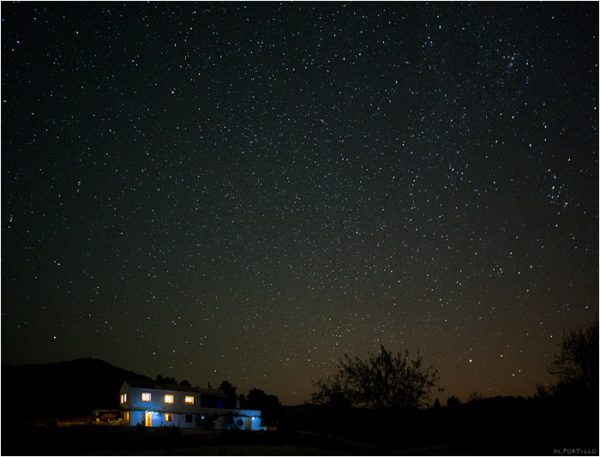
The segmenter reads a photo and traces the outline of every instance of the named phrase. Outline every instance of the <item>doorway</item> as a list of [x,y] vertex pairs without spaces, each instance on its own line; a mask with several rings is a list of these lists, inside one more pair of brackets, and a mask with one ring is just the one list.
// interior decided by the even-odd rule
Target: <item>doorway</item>
[[146,427],[152,427],[152,412],[147,412],[149,411],[145,412],[145,422],[144,422]]

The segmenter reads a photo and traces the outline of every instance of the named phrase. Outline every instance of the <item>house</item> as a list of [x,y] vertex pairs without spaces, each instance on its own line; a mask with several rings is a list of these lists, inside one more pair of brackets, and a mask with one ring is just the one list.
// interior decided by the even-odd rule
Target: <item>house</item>
[[172,385],[162,385],[151,383],[125,381],[120,390],[120,409],[122,413],[122,423],[129,426],[164,427],[249,430],[262,430],[259,410],[246,410],[232,407],[227,398],[222,391]]

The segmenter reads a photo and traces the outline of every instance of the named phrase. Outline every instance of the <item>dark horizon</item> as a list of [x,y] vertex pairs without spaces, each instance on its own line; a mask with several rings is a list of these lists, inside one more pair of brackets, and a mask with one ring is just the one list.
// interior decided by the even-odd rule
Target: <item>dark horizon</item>
[[565,332],[598,322],[598,3],[324,3],[129,3],[2,3],[2,363],[41,363],[91,357],[152,377],[159,374],[201,385],[229,380],[242,392],[257,386],[289,405],[309,401],[313,382],[333,372],[344,354],[363,358],[382,344],[394,352],[420,353],[441,375],[434,398],[533,394],[537,385],[555,381],[547,371]]

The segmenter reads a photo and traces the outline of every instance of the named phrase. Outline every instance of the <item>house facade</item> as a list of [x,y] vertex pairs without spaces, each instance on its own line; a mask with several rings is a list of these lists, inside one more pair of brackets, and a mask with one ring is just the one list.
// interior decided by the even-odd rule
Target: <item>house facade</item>
[[226,407],[225,396],[219,391],[187,387],[125,381],[120,390],[120,406],[122,423],[129,426],[162,427],[251,430],[261,430],[260,411]]

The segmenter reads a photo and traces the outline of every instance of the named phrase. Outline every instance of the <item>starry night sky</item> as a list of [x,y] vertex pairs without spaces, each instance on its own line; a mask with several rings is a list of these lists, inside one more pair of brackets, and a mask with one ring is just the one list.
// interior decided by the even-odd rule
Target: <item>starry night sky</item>
[[440,371],[440,391],[431,397],[533,393],[536,384],[552,380],[546,371],[565,329],[588,326],[598,319],[598,3],[459,4],[391,3],[163,3],[12,4],[2,3],[2,363],[36,363],[92,356],[150,376],[160,374],[202,385],[228,379],[242,392],[255,385],[291,404],[309,400],[313,382],[331,372],[344,353],[364,357],[382,344],[395,351],[417,351]]

